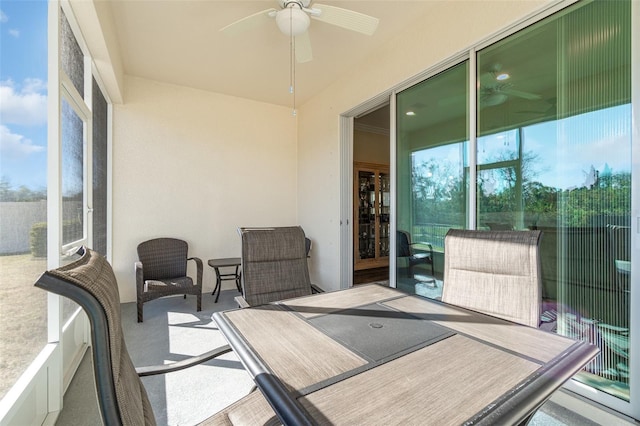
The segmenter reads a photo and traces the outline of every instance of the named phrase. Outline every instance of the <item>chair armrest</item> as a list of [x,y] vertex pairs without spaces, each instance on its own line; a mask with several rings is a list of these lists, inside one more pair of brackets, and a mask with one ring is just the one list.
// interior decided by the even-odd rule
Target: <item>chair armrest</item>
[[202,363],[232,351],[231,347],[228,345],[224,345],[200,355],[169,364],[163,365],[139,367],[135,369],[139,377],[142,377],[168,373],[188,368]]
[[323,293],[324,291],[323,289],[319,287],[314,284],[311,284],[312,294],[317,293]]
[[186,261],[193,260],[196,264],[197,272],[197,276],[196,285],[202,286],[203,268],[203,263],[201,259],[197,257],[191,257],[186,259],[188,260]]
[[432,257],[430,252],[424,251],[418,251],[416,252],[410,256],[410,259],[418,260],[427,259],[431,259]]
[[428,246],[428,249],[426,249],[418,247],[412,247],[411,251],[413,252],[415,250],[416,253],[427,253],[431,255],[433,254],[433,247],[431,243],[427,242],[412,242],[414,243],[410,243],[410,246],[422,245],[423,246]]
[[249,308],[250,306],[244,298],[243,296],[236,296],[234,299],[240,308]]
[[135,274],[137,293],[139,295],[143,293],[144,293],[144,282],[143,267],[142,262],[138,261],[137,260],[134,264]]
[[429,247],[429,250],[433,250],[433,247],[431,243],[429,242],[414,242],[410,243],[411,246],[420,245],[425,245]]

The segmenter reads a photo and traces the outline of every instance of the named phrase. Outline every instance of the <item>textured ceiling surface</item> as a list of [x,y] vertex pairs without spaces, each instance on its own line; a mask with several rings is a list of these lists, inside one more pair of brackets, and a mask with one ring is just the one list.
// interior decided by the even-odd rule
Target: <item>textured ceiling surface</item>
[[[286,106],[292,105],[292,96],[289,92],[291,78],[290,39],[279,31],[274,20],[232,36],[219,31],[225,26],[241,18],[266,9],[279,8],[277,0],[247,1],[211,1],[169,0],[163,1],[115,0],[110,2],[125,73],[129,75]],[[402,30],[428,13],[434,1],[336,1],[324,0],[320,3],[352,10],[379,18],[378,28],[374,36],[367,36],[312,19],[309,31],[313,52],[313,61],[295,65],[296,104],[301,105],[374,53],[376,49],[400,35]]]

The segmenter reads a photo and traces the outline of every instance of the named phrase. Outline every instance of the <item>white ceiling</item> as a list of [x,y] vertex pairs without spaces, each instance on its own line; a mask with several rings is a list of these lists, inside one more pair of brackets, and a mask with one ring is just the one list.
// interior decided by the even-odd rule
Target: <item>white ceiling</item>
[[[232,37],[220,32],[221,28],[239,19],[262,10],[279,7],[276,0],[249,1],[159,0],[112,0],[110,4],[114,20],[125,73],[129,75],[286,106],[292,106],[292,97],[289,92],[290,76],[289,39],[277,29],[275,21]],[[353,10],[380,18],[377,32],[371,37],[313,20],[309,29],[314,59],[310,62],[296,65],[296,104],[301,105],[345,74],[375,52],[377,48],[400,35],[403,29],[415,23],[433,7],[434,0],[397,1],[393,0],[365,1],[361,0],[341,1],[321,0],[321,3]]]

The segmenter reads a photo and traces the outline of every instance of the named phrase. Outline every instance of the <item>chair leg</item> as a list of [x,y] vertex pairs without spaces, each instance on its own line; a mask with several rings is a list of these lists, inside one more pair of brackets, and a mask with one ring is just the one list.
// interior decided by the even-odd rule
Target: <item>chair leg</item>
[[202,294],[201,292],[197,294],[197,310],[198,312],[201,311],[201,304],[202,298]]
[[137,319],[138,323],[144,322],[143,321],[143,303],[140,301],[138,301],[137,304]]

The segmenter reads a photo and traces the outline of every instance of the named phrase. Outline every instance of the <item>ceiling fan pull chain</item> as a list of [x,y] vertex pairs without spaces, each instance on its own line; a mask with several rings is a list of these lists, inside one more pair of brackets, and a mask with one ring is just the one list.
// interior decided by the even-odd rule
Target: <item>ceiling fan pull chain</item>
[[289,32],[290,40],[290,86],[289,90],[293,97],[293,106],[292,115],[295,116],[296,114],[296,104],[295,81],[295,38],[293,34],[293,13],[291,9],[292,5],[289,9],[289,15],[290,30]]

